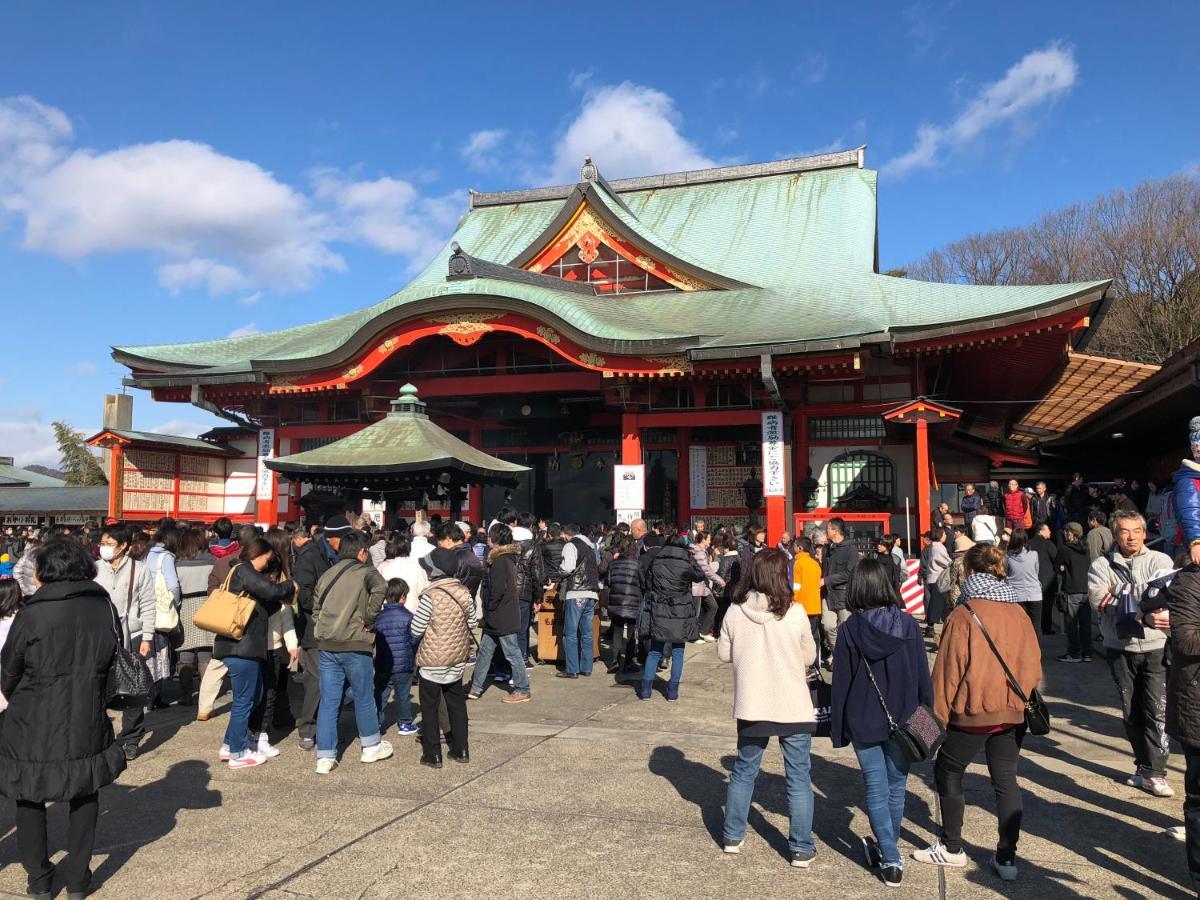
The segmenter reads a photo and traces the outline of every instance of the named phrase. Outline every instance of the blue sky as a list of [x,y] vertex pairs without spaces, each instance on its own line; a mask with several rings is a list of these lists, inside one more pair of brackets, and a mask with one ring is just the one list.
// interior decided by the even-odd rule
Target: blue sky
[[[1194,49],[1200,4],[1151,2],[1131,17],[1127,3],[1009,3],[994,12],[967,2],[821,4],[777,3],[431,4],[14,3],[0,5],[0,307],[6,340],[0,375],[0,453],[28,462],[54,462],[48,422],[63,417],[85,431],[97,427],[103,394],[117,390],[123,371],[108,358],[109,345],[209,339],[303,323],[364,306],[394,292],[441,244],[466,206],[466,191],[574,180],[582,153],[592,153],[606,176],[619,177],[868,145],[867,165],[878,169],[881,265],[894,268],[967,233],[1027,222],[1049,208],[1200,166],[1200,122],[1194,114],[1200,79]],[[193,434],[214,420],[187,405],[155,404],[138,391],[134,426]]]

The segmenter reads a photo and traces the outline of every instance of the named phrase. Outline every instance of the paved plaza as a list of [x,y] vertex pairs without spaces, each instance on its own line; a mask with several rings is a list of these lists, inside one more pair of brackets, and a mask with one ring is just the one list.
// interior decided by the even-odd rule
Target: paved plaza
[[[104,789],[95,861],[101,897],[771,897],[794,896],[879,897],[883,885],[862,867],[858,836],[868,833],[861,778],[852,753],[815,741],[813,759],[818,857],[810,871],[792,870],[785,857],[786,805],[781,757],[772,745],[760,782],[742,855],[726,856],[718,848],[726,774],[733,761],[732,673],[710,646],[689,646],[681,700],[642,702],[599,670],[591,679],[560,680],[545,666],[532,673],[533,703],[504,706],[495,687],[471,705],[471,762],[437,771],[420,766],[414,739],[392,736],[396,757],[370,767],[357,762],[357,744],[331,777],[316,776],[313,755],[297,750],[294,734],[281,742],[282,756],[253,771],[232,772],[215,760],[227,717],[197,724],[184,709],[151,713],[145,752],[114,786]],[[1020,882],[1002,887],[986,866],[995,835],[989,784],[982,764],[967,775],[969,868],[945,872],[910,864],[903,889],[909,896],[1108,897],[1190,897],[1182,845],[1161,834],[1181,820],[1181,797],[1159,801],[1121,783],[1131,770],[1106,666],[1055,664],[1061,638],[1048,638],[1047,687],[1056,720],[1051,736],[1028,741],[1020,772],[1026,794]],[[928,764],[913,776],[902,849],[924,844],[935,831],[937,808]],[[0,893],[22,896],[26,878],[18,863],[10,805],[0,821]],[[52,846],[63,846],[65,812],[52,813]],[[1170,780],[1182,795],[1181,758],[1173,757]]]

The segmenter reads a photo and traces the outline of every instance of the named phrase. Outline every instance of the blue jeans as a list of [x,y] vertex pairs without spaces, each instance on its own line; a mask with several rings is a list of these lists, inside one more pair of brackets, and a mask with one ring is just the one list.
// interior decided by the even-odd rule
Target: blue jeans
[[263,693],[262,670],[259,660],[234,657],[227,657],[223,661],[229,671],[232,690],[232,704],[224,742],[230,749],[231,759],[240,757],[247,748],[249,719],[262,698]]
[[568,598],[565,602],[565,613],[563,633],[563,642],[566,673],[575,674],[591,674],[593,665],[592,647],[593,641],[593,619],[596,600],[591,598]]
[[415,675],[415,672],[394,672],[389,675],[377,673],[375,677],[375,700],[378,719],[382,723],[384,710],[390,696],[394,694],[396,706],[396,725],[411,724],[413,720],[412,705],[410,692]]
[[473,693],[482,692],[497,645],[510,665],[514,691],[518,693],[529,693],[528,673],[525,668],[525,661],[520,655],[519,636],[515,634],[496,636],[484,633],[480,640],[477,658],[470,688]]
[[663,641],[651,640],[643,671],[643,681],[653,681],[660,661],[665,652],[667,647],[670,647],[671,665],[669,684],[678,685],[681,679],[684,663],[684,655],[685,645],[681,643],[677,644],[669,644]]
[[[811,735],[804,733],[779,738],[783,754],[789,809],[789,850],[815,852],[812,830],[814,806],[811,778]],[[755,783],[760,770],[763,753],[769,741],[767,737],[738,737],[738,757],[734,764],[727,792],[724,826],[724,839],[736,841],[744,840]]]
[[866,785],[866,806],[869,821],[882,855],[883,866],[903,866],[903,859],[898,848],[898,840],[904,813],[907,779],[911,761],[893,738],[881,743],[852,742]]
[[378,715],[374,701],[374,664],[371,654],[363,652],[336,652],[320,650],[320,675],[321,699],[317,719],[317,758],[336,758],[338,743],[338,722],[344,687],[348,681],[352,693],[359,738],[363,749],[374,746],[381,741]]

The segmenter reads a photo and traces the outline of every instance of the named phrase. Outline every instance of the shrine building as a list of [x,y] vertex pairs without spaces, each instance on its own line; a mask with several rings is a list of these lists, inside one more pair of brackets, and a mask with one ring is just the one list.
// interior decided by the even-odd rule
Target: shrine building
[[[525,468],[513,484],[462,487],[463,516],[477,520],[506,502],[544,517],[587,524],[614,517],[614,466],[642,466],[642,514],[678,523],[768,521],[772,539],[804,511],[878,513],[881,524],[901,533],[929,527],[930,507],[968,481],[987,481],[998,468],[1037,464],[1031,442],[1053,433],[1027,424],[1057,383],[1093,358],[1080,354],[1104,311],[1109,282],[993,287],[921,282],[878,272],[877,174],[858,149],[818,156],[609,181],[589,158],[575,184],[471,195],[469,207],[443,251],[402,290],[356,312],[285,330],[220,340],[113,348],[113,358],[132,371],[125,381],[163,401],[195,404],[235,423],[205,437],[209,450],[111,433],[93,440],[111,450],[110,516],[211,520],[221,514],[268,524],[301,517],[311,485],[282,478],[261,461],[316,450],[384,418],[406,383],[415,386],[431,420],[472,447]],[[451,505],[437,492],[426,501],[433,510]]]

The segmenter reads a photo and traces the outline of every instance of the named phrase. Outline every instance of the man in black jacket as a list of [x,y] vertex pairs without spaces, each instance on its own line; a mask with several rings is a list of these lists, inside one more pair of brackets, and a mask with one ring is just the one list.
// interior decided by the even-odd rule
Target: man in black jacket
[[1044,635],[1055,635],[1054,622],[1054,607],[1058,591],[1057,546],[1051,539],[1051,525],[1045,521],[1035,526],[1033,534],[1028,541],[1027,547],[1038,554],[1039,578],[1042,594],[1041,630]]
[[547,576],[542,548],[535,536],[536,518],[532,513],[524,512],[517,517],[517,526],[512,533],[520,549],[517,567],[517,587],[520,605],[521,630],[520,635],[521,650],[527,668],[532,665],[529,649],[532,614],[533,608],[541,602]]
[[[320,700],[320,679],[318,646],[312,627],[313,593],[317,582],[330,566],[322,547],[311,539],[307,530],[297,523],[288,523],[285,530],[291,540],[293,551],[291,570],[293,579],[298,586],[297,609],[295,627],[301,650],[300,661],[303,695],[301,711],[296,722],[300,749],[311,750],[315,747],[316,718]],[[339,541],[335,535],[332,540]]]
[[846,537],[844,520],[835,516],[827,522],[826,528],[829,544],[824,557],[822,583],[825,590],[825,606],[822,617],[822,625],[830,650],[835,648],[838,627],[849,618],[850,612],[846,607],[847,592],[851,574],[859,560],[858,551]]

